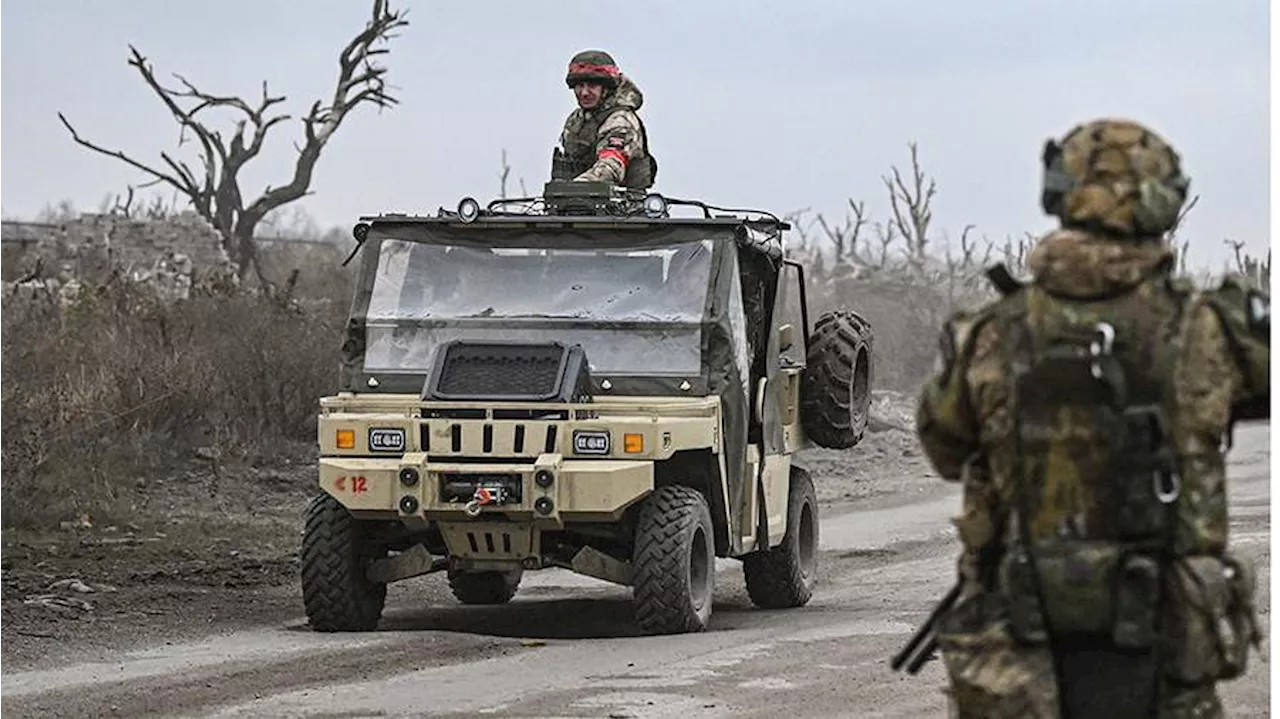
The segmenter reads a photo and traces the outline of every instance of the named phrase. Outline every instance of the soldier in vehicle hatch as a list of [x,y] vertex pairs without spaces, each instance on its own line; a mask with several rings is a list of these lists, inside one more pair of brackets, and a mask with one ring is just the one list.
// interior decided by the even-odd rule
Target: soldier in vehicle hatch
[[611,56],[603,51],[589,50],[576,54],[569,63],[566,82],[574,93],[578,106],[566,119],[558,146],[553,153],[551,179],[604,182],[642,191],[652,186],[656,178],[657,164],[650,153],[644,125],[638,115],[644,97],[637,86],[621,72]]

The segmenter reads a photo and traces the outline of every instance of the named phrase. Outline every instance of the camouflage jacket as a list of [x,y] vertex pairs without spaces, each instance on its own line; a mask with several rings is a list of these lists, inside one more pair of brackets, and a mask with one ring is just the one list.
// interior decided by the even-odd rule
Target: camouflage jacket
[[565,120],[552,170],[552,178],[607,182],[636,189],[646,189],[652,185],[656,174],[656,164],[649,152],[646,131],[637,113],[643,103],[643,95],[632,80],[622,75],[617,88],[603,98],[599,106],[590,110],[576,108]]
[[[1222,440],[1228,431],[1234,408],[1253,406],[1253,417],[1264,417],[1269,396],[1269,340],[1247,337],[1249,317],[1260,320],[1269,304],[1266,296],[1239,278],[1230,278],[1217,290],[1197,294],[1188,282],[1171,278],[1172,253],[1164,243],[1126,243],[1061,229],[1043,238],[1029,258],[1033,281],[974,313],[959,313],[946,324],[939,372],[924,386],[917,410],[917,430],[924,449],[936,471],[946,480],[965,482],[963,513],[954,520],[966,551],[961,563],[962,578],[974,580],[979,549],[1015,542],[1004,522],[1015,499],[1017,462],[1012,384],[1009,373],[1014,325],[1009,308],[1019,303],[1034,315],[1037,303],[1064,302],[1080,312],[1097,311],[1098,303],[1120,299],[1115,311],[1139,314],[1151,328],[1165,324],[1171,310],[1177,312],[1176,341],[1165,344],[1162,338],[1137,338],[1145,353],[1164,354],[1172,375],[1173,396],[1168,402],[1174,449],[1183,487],[1176,508],[1174,545],[1180,554],[1221,554],[1227,541],[1227,510]],[[1052,528],[1040,527],[1040,536]]]

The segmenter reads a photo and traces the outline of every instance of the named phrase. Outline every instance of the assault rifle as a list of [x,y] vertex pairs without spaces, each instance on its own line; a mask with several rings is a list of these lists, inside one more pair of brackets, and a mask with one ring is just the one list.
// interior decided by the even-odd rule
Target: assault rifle
[[960,594],[962,584],[958,581],[948,592],[902,649],[890,661],[891,670],[899,671],[906,662],[906,672],[914,676],[932,656],[937,648],[937,624],[943,614],[953,606]]

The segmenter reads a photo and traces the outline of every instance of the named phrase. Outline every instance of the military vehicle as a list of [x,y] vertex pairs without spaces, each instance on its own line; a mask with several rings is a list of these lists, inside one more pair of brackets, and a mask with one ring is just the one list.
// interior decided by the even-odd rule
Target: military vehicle
[[540,197],[478,202],[471,197],[433,216],[383,215],[362,217],[354,229],[361,264],[340,361],[340,391],[319,401],[319,493],[309,506],[301,549],[301,583],[309,625],[319,631],[367,631],[379,623],[389,582],[443,570],[455,597],[464,604],[501,604],[514,598],[524,572],[556,566],[632,588],[636,625],[647,635],[703,631],[711,617],[716,557],[741,559],[749,596],[759,608],[799,607],[809,602],[818,575],[818,509],[812,480],[791,456],[809,442],[835,449],[855,446],[866,427],[872,372],[872,328],[854,312],[836,311],[809,322],[803,266],[787,258],[781,234],[790,226],[770,213],[725,209],[656,194],[638,195],[605,184],[553,181]]

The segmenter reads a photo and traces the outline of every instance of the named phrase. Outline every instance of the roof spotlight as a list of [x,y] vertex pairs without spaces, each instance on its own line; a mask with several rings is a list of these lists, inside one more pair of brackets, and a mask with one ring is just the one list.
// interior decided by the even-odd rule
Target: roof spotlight
[[462,222],[467,223],[473,222],[480,216],[480,206],[477,200],[471,197],[465,197],[459,202],[457,212]]
[[667,215],[668,205],[664,197],[658,194],[648,194],[643,201],[643,208],[647,216],[654,218],[664,217]]

